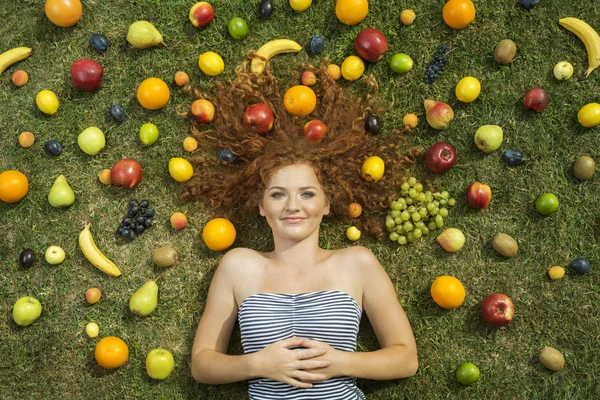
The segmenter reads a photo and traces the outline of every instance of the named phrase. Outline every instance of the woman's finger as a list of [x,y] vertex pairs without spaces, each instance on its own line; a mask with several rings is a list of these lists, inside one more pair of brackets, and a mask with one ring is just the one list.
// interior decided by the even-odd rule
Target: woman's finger
[[327,350],[324,348],[311,348],[313,349],[308,349],[296,350],[296,359],[300,360],[307,359],[315,357],[320,356],[326,353]]
[[298,369],[305,370],[310,370],[329,367],[328,366],[332,363],[330,361],[326,360],[307,360],[303,361],[299,364]]
[[293,347],[297,347],[302,345],[305,339],[304,338],[294,337],[296,336],[289,338],[284,340],[280,342],[281,346],[287,348]]
[[297,370],[292,376],[292,377],[300,381],[305,382],[315,382],[324,381],[327,377],[323,374],[318,374],[312,373],[305,371]]
[[287,383],[290,385],[300,388],[311,388],[313,385],[311,383],[307,382],[303,382],[299,380],[293,378],[289,378],[285,383]]

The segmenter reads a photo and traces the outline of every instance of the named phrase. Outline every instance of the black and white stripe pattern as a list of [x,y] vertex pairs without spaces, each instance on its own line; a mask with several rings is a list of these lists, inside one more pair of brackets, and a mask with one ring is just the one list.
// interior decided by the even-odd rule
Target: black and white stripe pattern
[[[341,351],[356,351],[356,337],[357,337],[362,311],[354,299],[345,292],[334,290],[294,294],[281,294],[261,293],[250,296],[243,301],[239,308],[238,315],[243,348],[246,354],[256,352],[272,343],[295,336],[324,342]],[[280,400],[287,399],[365,399],[364,395],[356,385],[354,377],[336,377],[323,382],[315,383],[312,388],[307,389],[297,388],[281,382],[262,378],[250,380],[248,393],[251,400],[274,399]]]

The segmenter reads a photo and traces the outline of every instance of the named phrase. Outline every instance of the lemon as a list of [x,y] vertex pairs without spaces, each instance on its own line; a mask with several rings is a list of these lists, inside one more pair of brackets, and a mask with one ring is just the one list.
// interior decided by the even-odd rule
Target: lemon
[[346,233],[347,238],[352,241],[356,241],[360,239],[361,235],[361,231],[358,228],[354,226],[351,226],[347,228]]
[[469,76],[461,79],[456,86],[455,90],[456,96],[458,100],[464,103],[470,103],[477,99],[481,90],[481,86],[480,81],[473,77]]
[[290,3],[291,8],[298,12],[302,12],[309,8],[312,2],[312,0],[289,0],[289,5]]
[[591,128],[596,126],[600,124],[600,104],[596,103],[589,103],[581,108],[578,112],[577,116],[579,123],[583,126],[587,128]]
[[361,170],[363,176],[366,180],[371,181],[376,181],[380,180],[383,176],[385,168],[384,161],[380,157],[376,156],[370,156],[363,164]]
[[549,267],[548,273],[551,279],[553,280],[557,280],[562,278],[565,274],[565,269],[562,267],[558,266],[554,266],[550,268]]
[[172,178],[179,182],[185,182],[192,178],[193,172],[193,168],[191,164],[186,160],[182,158],[172,158],[169,160],[168,169],[170,174]]
[[199,60],[198,63],[201,70],[206,74],[210,76],[216,76],[220,74],[224,69],[224,64],[223,60],[217,53],[213,52],[205,52],[199,56]]
[[364,71],[365,67],[363,60],[359,57],[354,55],[346,58],[343,62],[341,68],[341,73],[344,78],[349,81],[354,81],[360,78]]
[[55,93],[49,90],[41,90],[36,96],[36,104],[40,111],[46,114],[51,115],[55,113],[58,109],[59,105],[59,101]]

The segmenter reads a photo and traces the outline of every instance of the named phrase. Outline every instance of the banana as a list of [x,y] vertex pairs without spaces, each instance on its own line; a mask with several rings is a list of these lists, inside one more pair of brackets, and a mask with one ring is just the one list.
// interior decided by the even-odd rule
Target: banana
[[97,247],[93,239],[90,229],[91,224],[89,222],[79,236],[79,245],[85,257],[87,258],[89,262],[102,271],[112,276],[120,276],[121,273],[117,266],[102,253]]
[[13,64],[26,58],[30,56],[32,52],[32,48],[22,47],[17,47],[19,48],[14,48],[5,52],[0,55],[0,75],[9,67]]
[[302,48],[297,42],[287,39],[277,39],[268,42],[261,46],[256,53],[259,57],[253,57],[251,65],[251,70],[253,73],[260,74],[264,69],[267,62],[261,58],[262,56],[267,60],[278,54],[295,52],[299,52]]
[[559,24],[579,37],[585,45],[588,56],[588,68],[585,74],[586,79],[590,73],[600,65],[600,37],[596,31],[587,23],[579,19],[571,17],[559,19]]

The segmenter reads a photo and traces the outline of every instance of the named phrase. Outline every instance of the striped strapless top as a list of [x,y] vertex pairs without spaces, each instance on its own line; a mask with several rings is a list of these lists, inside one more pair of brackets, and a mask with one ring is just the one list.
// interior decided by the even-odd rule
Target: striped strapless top
[[[246,354],[256,352],[272,343],[295,336],[324,342],[341,351],[355,351],[357,337],[362,310],[353,298],[345,292],[334,290],[294,294],[282,294],[260,293],[249,296],[240,305],[238,315],[243,349]],[[285,383],[264,378],[250,379],[248,394],[251,400],[276,399],[303,399],[365,399],[364,393],[356,386],[355,377],[333,377],[326,381],[314,383],[311,389],[298,388]]]

